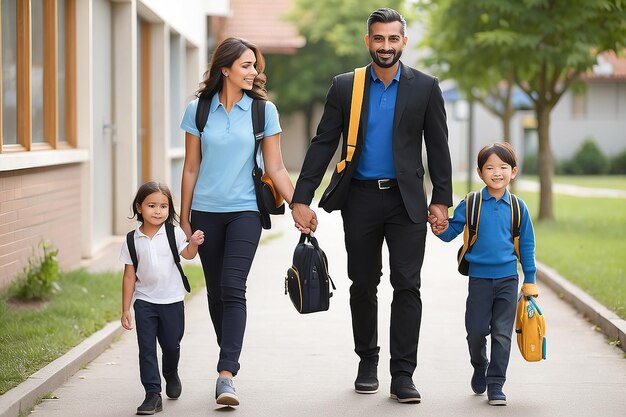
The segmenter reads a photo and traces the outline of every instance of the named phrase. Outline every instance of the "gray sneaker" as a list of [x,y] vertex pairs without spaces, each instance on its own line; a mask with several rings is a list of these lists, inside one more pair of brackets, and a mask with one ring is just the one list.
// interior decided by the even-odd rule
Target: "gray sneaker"
[[239,401],[231,378],[224,378],[218,377],[216,384],[216,392],[215,396],[217,404],[222,405],[231,406],[235,406],[239,405]]

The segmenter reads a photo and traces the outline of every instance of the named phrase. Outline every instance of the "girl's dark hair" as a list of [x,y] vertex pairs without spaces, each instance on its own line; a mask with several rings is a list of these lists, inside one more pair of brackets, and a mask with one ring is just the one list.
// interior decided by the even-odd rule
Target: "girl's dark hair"
[[172,194],[167,185],[153,181],[149,181],[140,186],[133,201],[132,206],[133,216],[130,217],[132,218],[136,216],[138,221],[143,222],[144,220],[142,215],[137,209],[149,195],[154,193],[159,192],[166,196],[168,200],[169,208],[168,218],[165,221],[169,223],[179,222],[178,214],[176,212],[174,206]]
[[483,167],[488,159],[492,154],[496,154],[501,160],[508,164],[514,169],[517,165],[517,161],[514,149],[509,143],[505,142],[497,142],[488,145],[484,147],[479,151],[477,159],[478,168],[482,171]]
[[222,89],[224,82],[224,76],[222,72],[222,68],[230,68],[237,59],[241,57],[246,50],[251,50],[254,52],[256,59],[255,67],[258,73],[253,84],[252,90],[244,92],[253,98],[267,100],[268,98],[265,86],[267,78],[264,72],[265,60],[259,49],[253,44],[241,38],[230,37],[222,41],[215,50],[212,56],[209,68],[204,74],[200,89],[195,93],[196,97],[209,99]]
[[385,23],[400,22],[402,25],[401,33],[404,37],[406,30],[406,22],[404,18],[400,13],[393,9],[389,8],[379,8],[370,15],[367,21],[368,31],[368,35],[371,35],[371,28],[372,24],[377,23]]

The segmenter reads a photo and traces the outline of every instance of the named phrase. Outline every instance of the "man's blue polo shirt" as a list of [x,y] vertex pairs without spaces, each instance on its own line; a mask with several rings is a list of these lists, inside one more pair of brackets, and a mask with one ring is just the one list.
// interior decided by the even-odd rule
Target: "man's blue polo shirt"
[[[211,101],[209,116],[201,137],[202,160],[192,199],[192,210],[208,212],[225,212],[258,211],[252,177],[254,144],[251,110],[252,98],[245,94],[233,107],[229,114],[219,100],[219,94],[215,94]],[[268,101],[265,107],[265,137],[271,136],[281,132],[277,110],[274,104]],[[198,98],[189,103],[183,117],[180,128],[194,136],[200,137],[195,121]]]
[[360,180],[371,179],[387,179],[396,178],[393,156],[392,140],[394,113],[401,68],[401,63],[396,73],[390,84],[386,86],[376,75],[372,67],[370,69],[371,81],[369,91],[369,104],[367,126],[363,149],[353,177]]

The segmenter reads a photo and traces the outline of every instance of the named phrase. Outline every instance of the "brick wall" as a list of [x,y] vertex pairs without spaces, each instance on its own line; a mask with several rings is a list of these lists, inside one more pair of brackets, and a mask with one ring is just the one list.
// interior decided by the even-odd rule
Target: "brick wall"
[[80,188],[81,180],[79,163],[59,166],[29,169],[6,172],[0,172],[0,289],[4,287],[20,273],[33,253],[33,248],[39,250],[38,244],[42,240],[46,240],[59,250],[58,258],[61,269],[70,269],[78,266],[81,259],[81,247]]

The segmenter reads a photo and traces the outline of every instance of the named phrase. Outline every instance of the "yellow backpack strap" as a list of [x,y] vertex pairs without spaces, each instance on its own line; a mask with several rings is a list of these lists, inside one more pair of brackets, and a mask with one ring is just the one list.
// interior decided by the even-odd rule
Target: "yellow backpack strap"
[[351,102],[350,119],[349,123],[347,143],[347,152],[345,160],[340,161],[337,165],[337,172],[341,172],[345,168],[347,163],[351,161],[356,147],[363,98],[365,81],[366,67],[355,68]]
[[520,235],[521,217],[521,209],[519,201],[517,196],[510,192],[511,208],[511,218],[512,224],[511,226],[514,249],[518,260],[520,259],[519,240]]
[[475,243],[477,238],[479,219],[480,221],[480,211],[482,200],[482,191],[472,192],[467,194],[465,198],[466,208],[466,219],[463,236],[464,240],[463,247],[459,255],[459,261],[464,256],[466,252],[470,251]]

